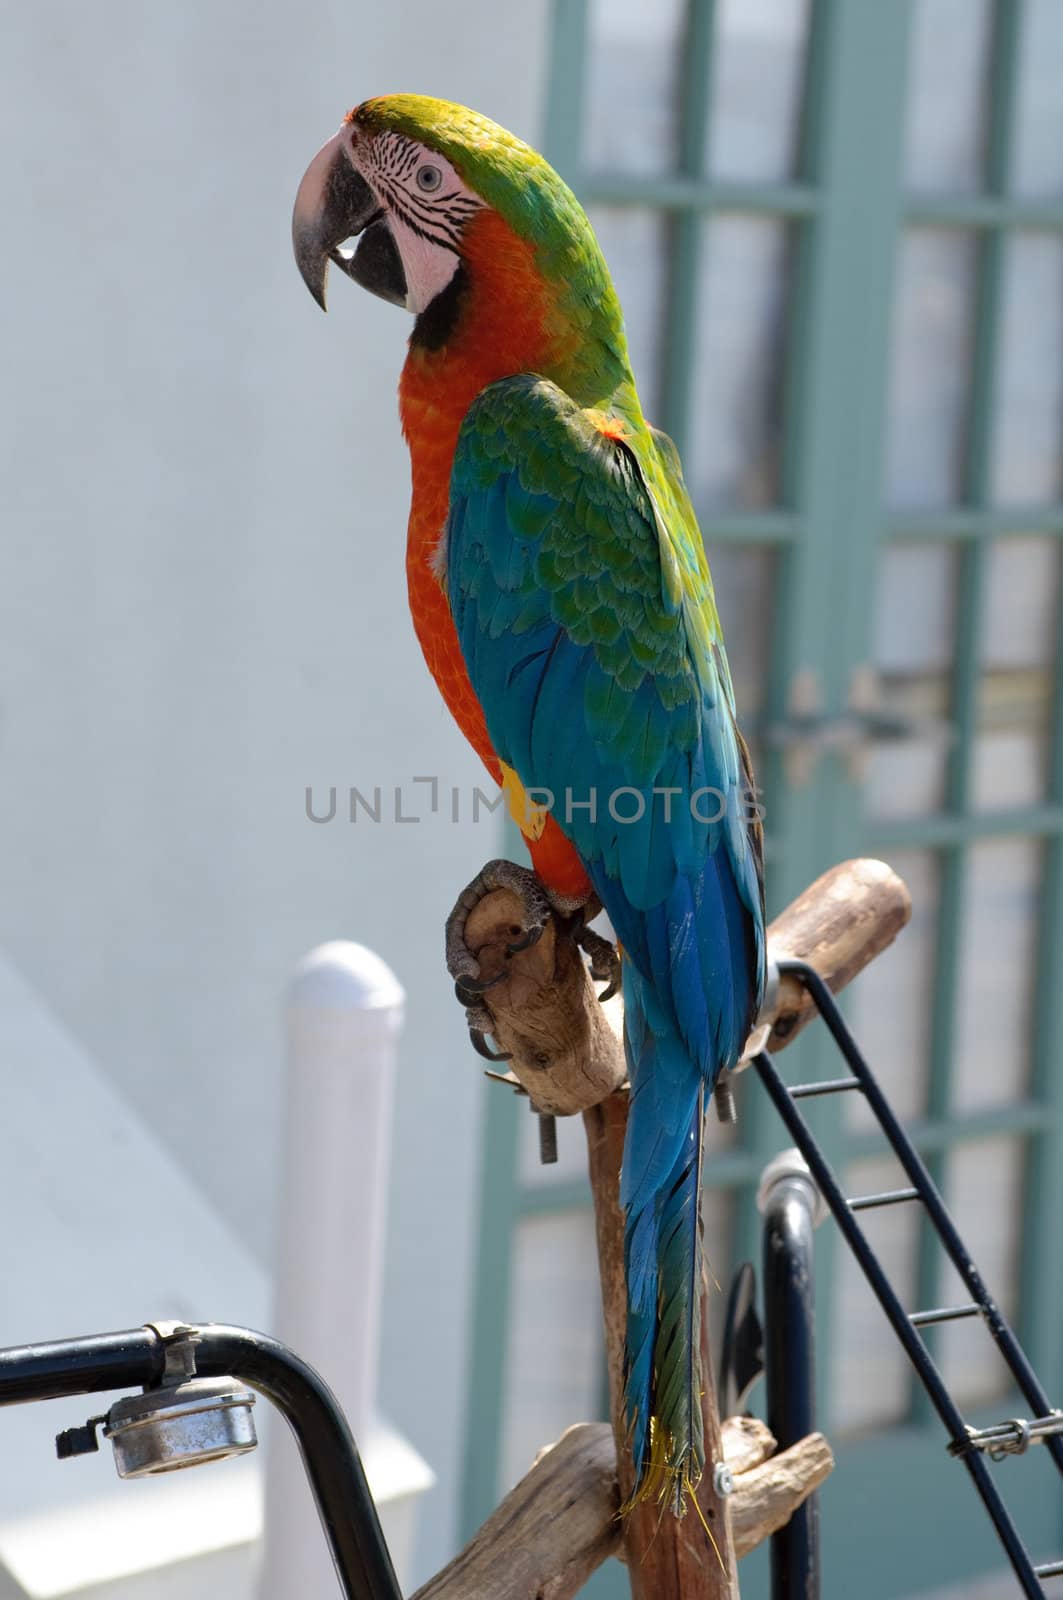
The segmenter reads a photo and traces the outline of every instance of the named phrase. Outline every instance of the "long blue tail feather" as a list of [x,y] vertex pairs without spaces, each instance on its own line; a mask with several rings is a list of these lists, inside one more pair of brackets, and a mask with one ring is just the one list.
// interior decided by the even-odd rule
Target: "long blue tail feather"
[[631,1076],[631,1095],[621,1179],[621,1202],[625,1212],[625,1261],[628,1295],[625,1401],[638,1494],[661,1494],[677,1512],[700,1476],[704,1460],[701,1409],[700,1342],[700,1255],[698,1210],[705,1083],[688,1050],[644,979],[625,963],[625,1039]]

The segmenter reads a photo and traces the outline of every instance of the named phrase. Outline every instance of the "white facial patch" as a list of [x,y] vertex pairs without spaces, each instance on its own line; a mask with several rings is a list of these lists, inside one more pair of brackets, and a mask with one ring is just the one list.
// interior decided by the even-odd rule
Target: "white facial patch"
[[358,141],[350,156],[381,203],[400,254],[407,283],[407,309],[416,314],[422,312],[453,279],[460,261],[459,249],[462,229],[471,216],[484,206],[482,200],[470,190],[445,157],[396,132],[389,130]]
[[406,310],[418,315],[451,281],[460,263],[459,255],[416,232],[398,215],[393,212],[389,214],[389,225],[400,253],[407,284]]

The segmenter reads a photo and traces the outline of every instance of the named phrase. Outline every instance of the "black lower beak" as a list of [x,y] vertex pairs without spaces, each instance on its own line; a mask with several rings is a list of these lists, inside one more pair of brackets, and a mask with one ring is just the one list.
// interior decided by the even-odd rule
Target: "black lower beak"
[[[350,160],[344,144],[349,132],[345,127],[317,153],[301,181],[294,206],[292,228],[295,259],[305,283],[322,310],[326,309],[326,289],[330,261],[367,289],[397,304],[406,303],[406,282],[399,253],[375,195]],[[340,253],[339,246],[348,238],[361,235],[357,249],[351,254]]]

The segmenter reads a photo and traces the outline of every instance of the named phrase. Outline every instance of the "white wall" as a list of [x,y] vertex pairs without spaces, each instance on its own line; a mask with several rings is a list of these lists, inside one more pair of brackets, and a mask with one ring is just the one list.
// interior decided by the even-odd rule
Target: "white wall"
[[470,787],[480,776],[421,666],[405,611],[401,564],[408,478],[393,397],[407,330],[403,315],[338,282],[327,320],[312,306],[290,259],[287,219],[299,174],[350,103],[397,87],[467,100],[535,140],[540,134],[548,0],[500,11],[487,0],[360,6],[329,1],[185,0],[183,4],[43,0],[20,10],[0,56],[0,125],[5,153],[5,246],[0,255],[2,498],[0,557],[0,945],[263,1261],[270,1259],[281,1058],[280,991],[296,958],[322,938],[352,936],[379,949],[411,998],[399,1088],[383,1352],[383,1407],[435,1466],[441,1481],[426,1509],[422,1568],[448,1554],[460,1465],[466,1327],[482,1086],[441,962],[441,922],[455,891],[496,847],[493,827],[313,825],[303,817],[304,785],[389,783],[426,771]]

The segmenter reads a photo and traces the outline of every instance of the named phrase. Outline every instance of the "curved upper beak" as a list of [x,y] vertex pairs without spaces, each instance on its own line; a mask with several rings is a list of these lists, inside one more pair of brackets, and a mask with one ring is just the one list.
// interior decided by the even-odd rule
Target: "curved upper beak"
[[326,290],[329,262],[333,261],[344,271],[350,271],[350,259],[339,254],[338,247],[347,238],[361,233],[378,214],[380,207],[369,186],[353,166],[346,153],[343,143],[349,131],[344,127],[321,148],[310,164],[300,183],[293,210],[292,231],[295,258],[304,282],[321,308],[326,309]]

